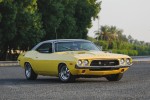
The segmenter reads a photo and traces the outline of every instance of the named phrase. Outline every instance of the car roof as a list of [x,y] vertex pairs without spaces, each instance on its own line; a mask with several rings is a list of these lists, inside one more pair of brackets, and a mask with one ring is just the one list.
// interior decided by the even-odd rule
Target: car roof
[[30,50],[34,50],[42,44],[45,43],[50,43],[51,41],[51,43],[64,42],[78,42],[76,41],[83,42],[92,42],[87,40],[81,39],[57,39],[53,40],[49,40],[43,41],[39,43]]
[[78,41],[90,42],[90,41],[82,39],[57,39],[53,40],[47,40],[42,42],[65,42]]

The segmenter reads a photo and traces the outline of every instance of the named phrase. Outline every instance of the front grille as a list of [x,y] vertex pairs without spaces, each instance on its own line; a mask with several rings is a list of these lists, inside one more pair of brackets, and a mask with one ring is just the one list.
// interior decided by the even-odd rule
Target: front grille
[[93,60],[90,65],[91,66],[114,66],[119,65],[119,61],[117,60]]

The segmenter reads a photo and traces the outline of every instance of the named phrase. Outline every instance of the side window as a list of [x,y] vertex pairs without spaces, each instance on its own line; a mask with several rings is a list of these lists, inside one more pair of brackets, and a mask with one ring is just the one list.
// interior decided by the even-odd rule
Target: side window
[[52,53],[52,43],[45,43],[41,45],[35,50],[41,53]]

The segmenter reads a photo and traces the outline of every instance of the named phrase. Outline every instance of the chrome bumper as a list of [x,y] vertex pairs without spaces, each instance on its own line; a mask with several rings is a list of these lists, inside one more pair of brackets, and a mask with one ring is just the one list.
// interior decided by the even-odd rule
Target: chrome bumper
[[80,66],[76,65],[75,68],[78,69],[106,69],[104,68],[108,69],[106,68],[113,68],[111,69],[115,68],[113,69],[118,68],[126,68],[131,66],[132,65],[119,66]]

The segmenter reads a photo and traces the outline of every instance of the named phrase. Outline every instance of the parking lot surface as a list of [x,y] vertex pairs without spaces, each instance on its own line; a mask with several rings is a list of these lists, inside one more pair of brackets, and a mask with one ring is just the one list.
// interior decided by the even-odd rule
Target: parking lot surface
[[124,75],[124,76],[121,81],[115,82],[110,82],[108,81],[104,78],[84,78],[76,79],[78,80],[74,83],[61,83],[58,79],[57,77],[51,77],[39,76],[37,80],[33,81],[29,81],[25,79],[24,72],[23,68],[17,67],[0,67],[0,100],[51,100],[49,99],[56,100],[150,100],[150,63],[138,63],[131,66],[131,67]]

